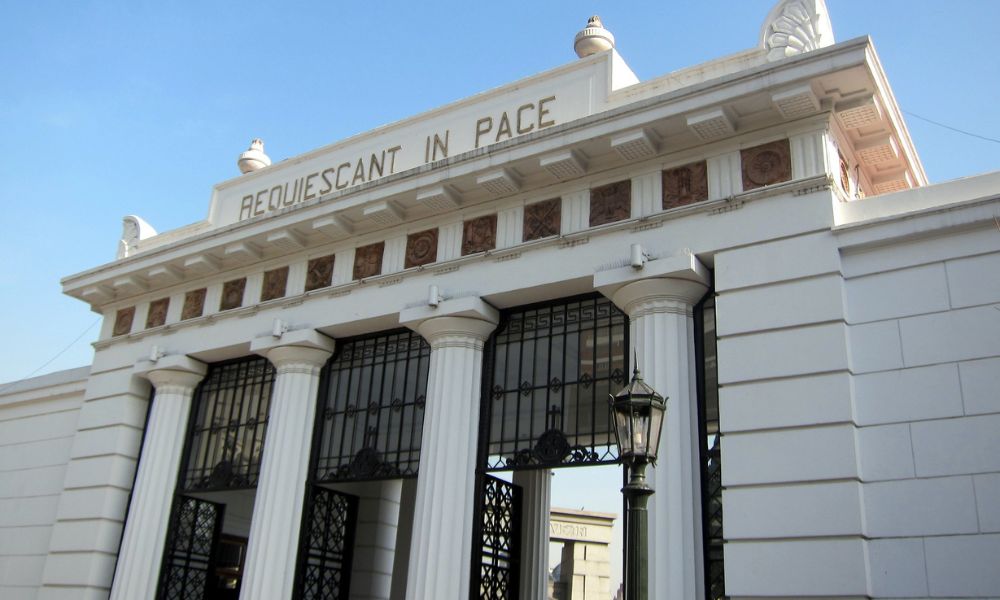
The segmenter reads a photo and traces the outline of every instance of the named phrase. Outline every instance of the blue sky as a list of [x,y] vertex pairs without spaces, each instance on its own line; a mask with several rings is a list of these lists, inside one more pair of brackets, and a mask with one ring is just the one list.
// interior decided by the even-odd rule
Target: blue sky
[[[60,278],[113,260],[124,214],[139,214],[161,232],[205,218],[212,184],[236,175],[235,159],[253,136],[263,137],[272,160],[279,160],[573,60],[572,38],[592,13],[600,14],[617,38],[619,51],[642,80],[754,46],[772,0],[708,0],[701,2],[638,2],[548,1],[544,2],[270,3],[61,2],[0,0],[6,27],[0,42],[0,193],[1,311],[7,338],[0,355],[0,381],[18,380],[49,360],[97,319],[85,304],[60,294]],[[976,133],[1000,139],[1000,62],[996,57],[994,26],[1000,21],[1000,2],[989,0],[828,0],[838,40],[871,34],[902,109]],[[970,138],[908,117],[910,130],[932,182],[1000,169],[1000,144]],[[39,373],[88,364],[97,326]]]

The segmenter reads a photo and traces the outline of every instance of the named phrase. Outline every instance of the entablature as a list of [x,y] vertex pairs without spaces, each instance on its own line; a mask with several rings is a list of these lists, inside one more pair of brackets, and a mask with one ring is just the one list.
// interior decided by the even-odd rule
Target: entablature
[[[526,205],[551,198],[567,199],[651,168],[659,170],[707,159],[709,201],[742,193],[745,182],[739,182],[740,150],[807,131],[825,132],[833,128],[839,149],[819,140],[792,148],[795,179],[822,173],[838,177],[838,161],[856,165],[856,185],[844,188],[844,198],[878,192],[878,184],[894,173],[902,173],[908,186],[923,182],[923,173],[904,129],[896,129],[898,112],[868,39],[861,38],[643,99],[638,93],[630,103],[587,117],[555,125],[275,211],[215,229],[194,227],[193,235],[177,238],[172,231],[152,238],[134,255],[63,280],[64,292],[90,303],[95,310],[162,290],[227,276],[295,254],[345,246],[361,247],[385,239],[389,244],[385,250],[399,253],[398,238],[410,232],[435,228],[442,232],[480,214],[496,213],[507,203]],[[443,246],[454,242],[439,234],[437,263],[456,258]],[[628,216],[647,216],[663,207],[635,207]],[[887,155],[874,145],[887,137],[896,152]],[[557,235],[565,237],[584,227],[563,224]],[[507,246],[522,243],[508,232]]]

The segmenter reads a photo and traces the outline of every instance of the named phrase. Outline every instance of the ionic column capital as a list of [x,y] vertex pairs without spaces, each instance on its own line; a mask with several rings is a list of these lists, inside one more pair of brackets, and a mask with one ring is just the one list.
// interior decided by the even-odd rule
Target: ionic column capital
[[207,365],[185,355],[169,355],[158,358],[156,361],[142,360],[136,363],[133,369],[133,373],[150,381],[158,394],[168,393],[172,391],[180,393],[190,393],[201,381],[207,372]]
[[702,298],[709,288],[710,277],[707,270],[694,255],[684,255],[646,262],[642,268],[625,267],[595,274],[594,287],[610,299],[632,319],[656,313],[670,313],[691,315],[693,306]]
[[480,349],[499,322],[499,312],[478,297],[466,297],[443,301],[437,307],[425,306],[407,309],[400,313],[400,323],[418,333],[427,340],[433,349],[452,347]]
[[279,337],[271,335],[255,338],[251,343],[251,351],[267,358],[274,366],[278,374],[290,373],[317,374],[333,353],[335,346],[333,339],[311,329],[288,331]]

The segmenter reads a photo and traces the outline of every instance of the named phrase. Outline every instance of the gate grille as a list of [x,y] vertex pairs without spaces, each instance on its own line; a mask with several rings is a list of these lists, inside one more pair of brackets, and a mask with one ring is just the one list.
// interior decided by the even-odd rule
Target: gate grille
[[315,477],[317,481],[353,481],[416,476],[418,468],[430,353],[430,345],[414,332],[404,330],[373,335],[340,342],[338,351],[325,368],[325,385],[320,401]]
[[200,600],[206,597],[206,590],[216,541],[221,531],[224,505],[185,496],[177,496],[169,532],[157,600]]
[[517,600],[519,587],[521,512],[522,492],[520,487],[497,478],[486,475],[484,485],[484,500],[481,510],[482,529],[481,544],[482,551],[478,585],[473,585],[473,589],[479,589],[479,597],[483,600]]
[[490,375],[483,399],[484,425],[488,444],[482,466],[486,471],[591,464],[618,463],[618,458],[608,397],[626,383],[628,324],[627,316],[603,296],[592,295],[505,311],[498,329],[492,338],[487,365]]
[[187,446],[187,462],[182,475],[180,488],[185,491],[200,491],[251,488],[257,484],[275,370],[264,357],[251,357],[211,366],[207,377],[199,387],[194,399],[191,430]]
[[306,600],[339,600],[348,598],[358,501],[356,497],[319,487],[313,486],[304,516],[302,541],[303,545],[299,553],[298,573],[294,598]]

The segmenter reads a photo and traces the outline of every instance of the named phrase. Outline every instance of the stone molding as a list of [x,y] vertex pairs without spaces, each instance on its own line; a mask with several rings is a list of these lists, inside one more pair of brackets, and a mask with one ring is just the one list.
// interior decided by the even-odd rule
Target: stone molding
[[415,331],[427,340],[433,349],[449,347],[461,347],[480,350],[499,322],[499,312],[478,297],[465,297],[440,302],[438,307],[423,306],[404,310],[399,315],[400,324]]
[[653,260],[646,263],[639,269],[624,267],[595,274],[593,284],[596,289],[609,298],[632,319],[650,314],[667,313],[691,315],[693,306],[702,298],[709,288],[710,273],[694,255],[685,254],[677,256]]
[[150,381],[158,393],[164,393],[191,394],[207,373],[207,364],[184,355],[178,354],[160,357],[157,361],[144,360],[138,361],[133,368],[133,373]]
[[304,329],[286,332],[279,337],[271,335],[256,338],[251,342],[250,351],[268,359],[275,366],[277,375],[297,373],[311,375],[317,375],[335,350],[335,340],[311,329]]
[[707,293],[708,287],[705,283],[675,278],[655,277],[629,283],[616,290],[609,298],[632,319],[644,316],[661,313],[670,313],[691,316],[693,312],[693,306]]

